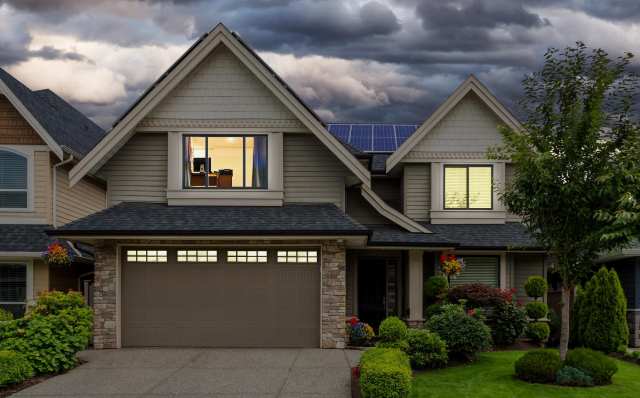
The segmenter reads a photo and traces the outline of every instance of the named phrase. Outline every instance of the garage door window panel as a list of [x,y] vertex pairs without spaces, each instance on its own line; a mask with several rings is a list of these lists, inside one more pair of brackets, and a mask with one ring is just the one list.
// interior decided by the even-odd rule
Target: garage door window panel
[[253,251],[237,250],[232,251],[227,251],[227,258],[228,262],[239,263],[266,263],[268,258],[267,251]]
[[167,262],[167,251],[149,250],[127,250],[127,262]]
[[177,253],[177,262],[217,262],[217,251],[213,250],[179,250]]

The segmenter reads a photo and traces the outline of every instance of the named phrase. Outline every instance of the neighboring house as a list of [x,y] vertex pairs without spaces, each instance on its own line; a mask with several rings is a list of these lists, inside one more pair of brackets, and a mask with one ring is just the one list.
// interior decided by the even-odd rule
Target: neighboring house
[[532,244],[520,223],[502,206],[492,188],[492,178],[500,185],[513,177],[513,165],[486,159],[486,148],[500,142],[496,127],[502,123],[518,128],[518,122],[473,76],[468,79],[421,125],[326,124],[237,36],[221,25],[201,38],[129,108],[103,139],[70,170],[70,185],[75,187],[91,174],[107,182],[107,209],[47,231],[52,237],[95,246],[95,349],[135,346],[345,347],[344,321],[353,315],[375,326],[386,316],[400,316],[412,327],[422,327],[424,308],[423,282],[436,274],[441,253],[454,253],[466,260],[468,269],[452,283],[479,281],[506,289],[515,288],[519,301],[528,302],[522,286],[529,275],[547,276],[544,250],[508,250],[511,244]]
[[[50,90],[32,91],[15,79],[4,70],[0,69],[0,308],[11,311],[18,318],[24,314],[24,301],[37,298],[37,292],[54,289],[60,290],[79,289],[79,278],[93,279],[93,247],[53,239],[45,233],[45,227],[61,225],[106,208],[106,184],[86,174],[70,189],[69,170],[105,135],[104,131]],[[61,243],[77,257],[73,265],[66,267],[49,267],[41,259],[41,254],[53,243]]]

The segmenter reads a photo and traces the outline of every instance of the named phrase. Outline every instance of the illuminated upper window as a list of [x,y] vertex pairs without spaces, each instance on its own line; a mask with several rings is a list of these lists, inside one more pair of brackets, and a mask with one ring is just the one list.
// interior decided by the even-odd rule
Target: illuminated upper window
[[444,171],[444,209],[492,209],[492,166],[445,166]]

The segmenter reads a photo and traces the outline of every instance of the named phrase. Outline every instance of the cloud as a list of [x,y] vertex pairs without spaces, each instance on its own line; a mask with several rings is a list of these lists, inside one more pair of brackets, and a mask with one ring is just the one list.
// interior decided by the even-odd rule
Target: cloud
[[57,59],[61,60],[84,61],[88,61],[92,63],[94,62],[89,60],[85,56],[76,52],[65,52],[52,46],[44,46],[39,50],[29,52],[30,56],[38,57],[47,60],[52,60]]

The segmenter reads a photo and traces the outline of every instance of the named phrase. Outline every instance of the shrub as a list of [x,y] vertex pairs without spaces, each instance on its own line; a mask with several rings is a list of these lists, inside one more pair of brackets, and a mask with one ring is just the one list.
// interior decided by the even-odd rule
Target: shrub
[[27,357],[19,353],[7,350],[2,350],[0,353],[0,387],[1,387],[11,384],[16,384],[29,379],[35,376],[35,372]]
[[409,329],[407,336],[407,342],[410,348],[406,352],[409,356],[411,366],[416,369],[422,369],[428,367],[433,367],[446,364],[448,361],[448,354],[446,344],[437,335],[426,330]]
[[513,343],[524,332],[527,321],[527,315],[525,309],[521,306],[513,302],[508,302],[496,307],[493,317],[492,330],[494,338],[497,341],[507,343]]
[[48,291],[40,292],[37,294],[39,298],[34,305],[29,308],[28,313],[30,315],[41,315],[45,316],[50,315],[58,315],[63,311],[69,311],[75,309],[84,309],[86,301],[81,292],[69,290],[66,294],[62,292],[53,290],[54,291]]
[[556,334],[560,329],[560,321],[553,308],[549,308],[548,311],[547,318],[549,319],[550,337],[554,337]]
[[578,314],[578,333],[576,345],[586,347],[605,352],[614,352],[619,345],[628,345],[629,330],[626,321],[626,300],[617,273],[613,269],[609,271],[603,266],[585,286],[585,293]]
[[0,309],[0,322],[6,321],[10,321],[14,318],[12,313],[1,308]]
[[365,351],[360,358],[360,378],[359,382],[362,394],[364,398],[383,398],[387,397],[400,398],[409,397],[411,394],[411,371],[409,359],[407,355],[397,350],[389,349],[380,349],[376,348]]
[[424,287],[424,291],[428,298],[435,300],[439,299],[445,295],[446,295],[449,288],[448,282],[446,278],[442,276],[432,276],[425,282]]
[[548,312],[548,308],[546,304],[542,302],[531,302],[526,305],[526,311],[528,316],[533,319],[537,320],[546,317]]
[[441,304],[431,304],[425,311],[425,317],[427,320],[434,316],[442,313],[443,312]]
[[379,328],[379,336],[382,341],[389,342],[393,342],[402,340],[406,340],[407,326],[403,321],[396,317],[389,317],[383,320]]
[[565,364],[575,368],[582,368],[586,369],[596,385],[601,385],[606,384],[611,381],[611,377],[619,370],[614,359],[608,357],[601,352],[586,348],[579,348],[577,349],[569,350],[566,357]]
[[409,350],[409,345],[407,341],[405,340],[402,340],[398,341],[379,341],[375,344],[376,348],[385,349],[396,349],[401,351],[406,352]]
[[525,330],[527,337],[536,342],[540,343],[549,338],[550,334],[550,329],[548,324],[541,322],[534,322],[526,325]]
[[491,287],[491,286],[480,283],[470,283],[462,285],[456,286],[450,288],[447,296],[450,301],[459,303],[462,300],[466,300],[466,305],[467,309],[485,308],[497,306],[507,301],[507,298],[500,288]]
[[528,296],[533,298],[537,300],[538,297],[543,297],[546,292],[547,292],[548,286],[546,281],[543,277],[539,276],[530,276],[525,283],[524,286],[525,291]]
[[569,342],[570,346],[574,347],[580,345],[580,314],[580,310],[585,299],[585,290],[579,286],[575,296],[573,305],[570,310],[570,316],[569,325],[570,323]]
[[461,354],[474,355],[476,351],[489,348],[491,344],[490,328],[480,320],[473,317],[458,305],[447,305],[443,307],[444,312],[431,318],[425,325],[425,328],[436,334],[447,343],[451,353]]
[[553,351],[545,349],[538,349],[527,352],[515,362],[515,366],[516,376],[521,380],[534,383],[548,383],[556,380],[556,374],[563,368],[563,364],[558,354]]
[[620,345],[616,350],[616,354],[617,353],[621,355],[625,355],[628,354],[628,347],[624,345]]
[[585,372],[579,369],[569,366],[565,366],[562,370],[557,372],[556,377],[556,384],[563,386],[580,387],[594,387],[594,382],[593,378],[588,375],[588,371]]

